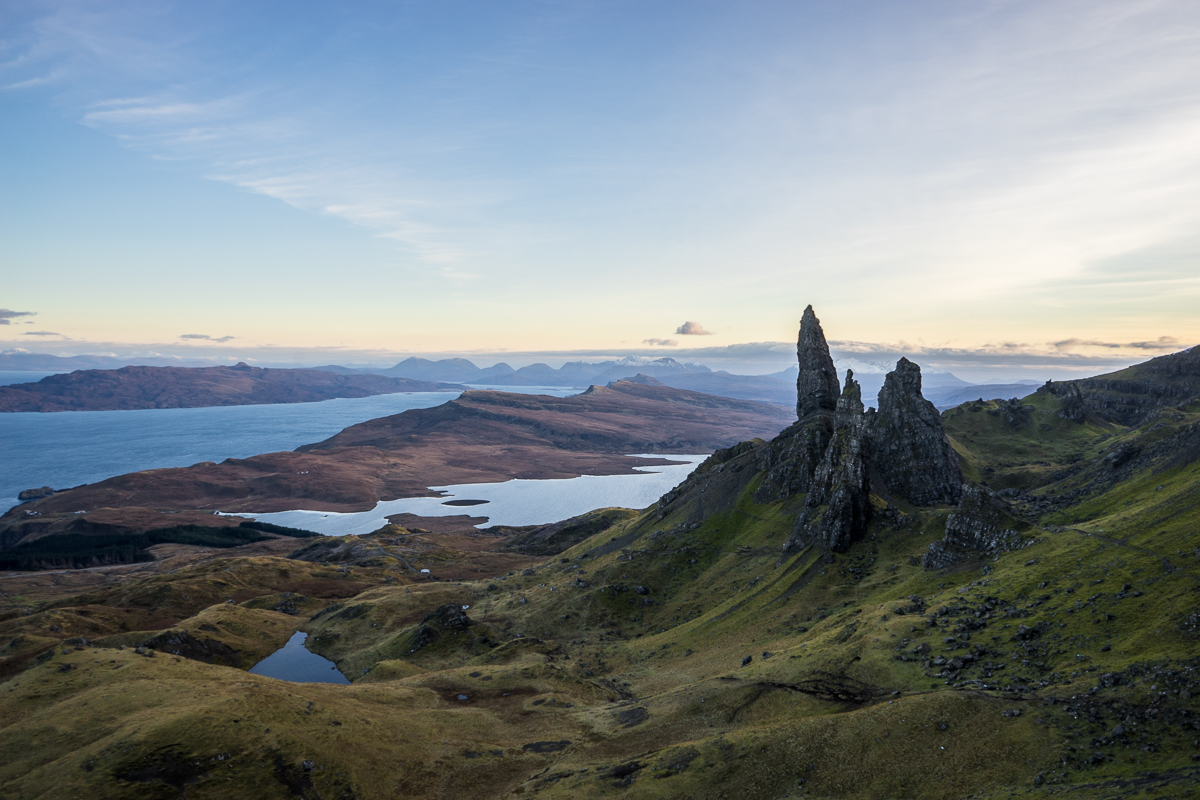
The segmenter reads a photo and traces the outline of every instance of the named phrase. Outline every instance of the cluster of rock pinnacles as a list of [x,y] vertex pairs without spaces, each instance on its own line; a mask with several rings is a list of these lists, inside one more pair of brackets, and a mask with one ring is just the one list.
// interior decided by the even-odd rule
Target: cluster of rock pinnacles
[[784,550],[785,556],[813,544],[830,551],[844,551],[865,533],[872,514],[871,495],[902,499],[914,505],[959,504],[963,497],[964,481],[958,458],[942,428],[941,418],[934,405],[922,396],[920,367],[903,357],[887,377],[878,398],[878,409],[864,410],[860,387],[848,369],[844,385],[839,390],[837,374],[819,321],[810,305],[803,314],[798,341],[797,421],[771,443],[763,482],[755,496],[764,502],[804,492],[806,501]]

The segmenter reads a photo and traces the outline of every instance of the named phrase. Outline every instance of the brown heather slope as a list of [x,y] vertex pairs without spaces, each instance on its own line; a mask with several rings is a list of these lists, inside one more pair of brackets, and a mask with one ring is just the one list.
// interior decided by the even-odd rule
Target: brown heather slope
[[47,377],[37,382],[0,387],[0,412],[46,412],[92,410],[122,410],[313,402],[337,398],[353,398],[404,392],[460,391],[464,387],[458,385],[372,375],[345,375],[306,369],[262,369],[241,364],[231,367],[223,366],[199,368],[134,366],[113,370],[83,370]]
[[60,533],[91,533],[90,517],[103,515],[106,532],[119,532],[111,526],[128,512],[131,532],[177,524],[177,511],[269,512],[285,510],[364,511],[385,499],[433,495],[428,486],[502,481],[515,478],[540,479],[631,473],[634,467],[666,463],[663,459],[630,459],[632,453],[704,453],[751,438],[771,438],[793,420],[791,409],[622,380],[567,399],[475,390],[439,407],[414,410],[352,426],[325,441],[298,450],[196,465],[131,473],[65,491],[16,507],[0,518],[0,543],[9,548],[22,541]]

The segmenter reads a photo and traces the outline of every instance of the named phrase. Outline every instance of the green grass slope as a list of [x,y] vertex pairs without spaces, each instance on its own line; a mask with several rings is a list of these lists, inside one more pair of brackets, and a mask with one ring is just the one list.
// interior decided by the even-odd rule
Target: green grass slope
[[[155,632],[124,631],[88,644],[56,645],[0,686],[0,782],[6,797],[478,798],[731,798],[1192,797],[1200,783],[1200,520],[1200,407],[1164,410],[1135,428],[1059,418],[1056,398],[1038,395],[1024,404],[970,403],[945,413],[945,425],[972,479],[1000,490],[1025,520],[1024,547],[938,572],[925,571],[920,557],[942,533],[950,507],[880,510],[865,539],[838,556],[807,550],[779,559],[795,520],[795,503],[754,503],[759,478],[746,471],[734,500],[700,521],[685,501],[661,518],[653,507],[528,568],[480,580],[431,582],[382,568],[349,567],[352,577],[320,565],[265,558],[231,571],[248,596],[212,599],[173,627],[245,654],[239,667],[132,649]],[[351,686],[293,684],[246,674],[245,669],[296,627],[310,633],[309,646],[339,664]],[[290,588],[282,570],[298,579],[355,582],[354,595],[308,592],[291,614],[277,610]],[[62,602],[7,621],[8,626],[75,606]],[[198,592],[218,577],[212,570],[190,577]],[[161,582],[123,589],[139,597],[162,590]],[[447,606],[463,608],[471,624],[452,624]]]

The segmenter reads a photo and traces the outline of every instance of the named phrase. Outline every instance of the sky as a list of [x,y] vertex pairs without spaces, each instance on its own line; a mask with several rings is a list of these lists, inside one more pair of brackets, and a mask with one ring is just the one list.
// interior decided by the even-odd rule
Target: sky
[[1200,343],[1200,5],[1186,0],[910,2],[622,2],[183,2],[8,0],[0,12],[0,348],[71,354],[159,354],[257,362],[386,363],[401,355],[468,355],[512,364],[650,352],[764,372],[787,366],[802,308],[813,303],[831,341],[848,354],[908,354],[974,380],[1057,377],[1099,372]]

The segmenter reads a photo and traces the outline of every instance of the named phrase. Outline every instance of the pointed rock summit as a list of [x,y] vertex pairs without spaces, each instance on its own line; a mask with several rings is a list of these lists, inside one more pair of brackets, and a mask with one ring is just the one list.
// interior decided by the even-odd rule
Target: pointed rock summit
[[840,394],[837,375],[820,322],[809,304],[802,315],[797,350],[799,373],[797,379],[797,414],[800,420],[817,411],[834,411]]
[[888,491],[917,505],[958,504],[962,491],[963,477],[958,458],[943,430],[940,415],[933,404],[923,397],[921,371],[918,365],[902,357],[894,370],[887,375],[878,399],[878,412],[874,416],[870,431],[872,463]]

